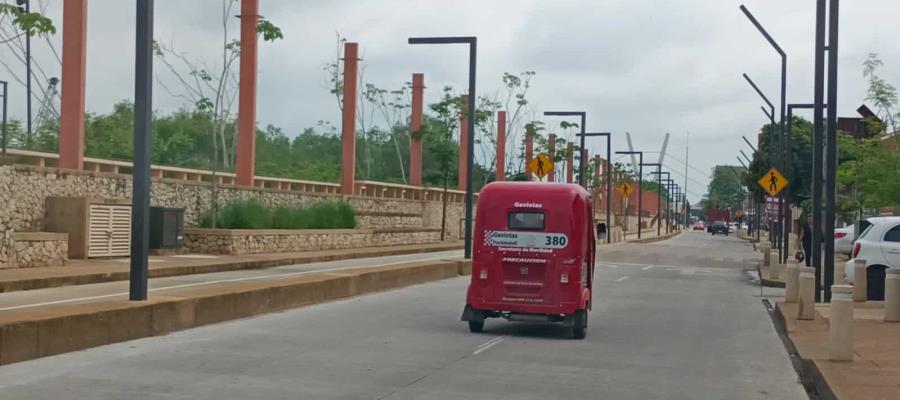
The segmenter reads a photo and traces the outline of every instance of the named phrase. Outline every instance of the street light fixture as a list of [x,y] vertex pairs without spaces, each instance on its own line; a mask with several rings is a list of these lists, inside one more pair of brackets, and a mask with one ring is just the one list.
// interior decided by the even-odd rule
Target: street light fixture
[[747,144],[750,148],[755,154],[757,151],[757,150],[745,136],[742,136],[742,138]]
[[[584,154],[585,146],[586,126],[586,112],[582,111],[547,111],[542,115],[549,116],[576,116],[580,117],[580,127],[581,133],[577,136],[580,136],[580,150],[582,155]],[[583,188],[585,185],[585,161],[583,156],[580,157],[579,168],[579,183]]]
[[[780,110],[780,137],[782,153],[781,162],[782,160],[782,170],[784,167],[784,154],[791,149],[785,147],[785,138],[786,134],[785,127],[786,99],[786,93],[787,57],[785,52],[743,4],[740,9],[750,21],[764,37],[778,54],[781,59],[781,87]],[[786,225],[785,214],[785,196],[782,192],[780,196],[779,211],[779,217],[783,225]],[[780,256],[784,257],[788,249],[779,245]]]
[[467,146],[466,173],[466,193],[464,257],[470,260],[472,256],[472,233],[473,211],[473,189],[472,181],[474,165],[474,152],[475,123],[476,75],[477,47],[477,37],[472,36],[468,37],[413,37],[408,39],[408,44],[469,44],[469,71],[468,92],[469,100],[467,104],[468,108],[466,148]]
[[[586,133],[578,134],[582,139],[582,146],[584,145],[584,137],[601,136],[605,136],[607,145],[606,150],[606,164],[605,168],[606,176],[606,191],[605,198],[607,199],[606,204],[607,226],[611,226],[612,222],[611,216],[612,212],[611,202],[612,196],[612,172],[611,149],[611,132],[603,132],[601,133]],[[607,243],[611,243],[611,235],[607,235],[606,238]],[[582,147],[582,153],[584,155],[583,149]]]
[[642,238],[641,237],[642,225],[642,201],[643,165],[643,151],[617,151],[616,154],[623,154],[627,155],[632,154],[638,154],[640,158],[639,165],[639,169],[638,174],[639,181],[638,216],[638,239]]
[[[657,213],[656,217],[657,221],[657,236],[661,236],[661,205],[662,187],[662,183],[657,176],[658,190],[657,209]],[[646,164],[642,164],[642,166],[653,166],[657,167],[657,175],[661,174],[662,170],[661,171],[662,164],[658,163],[648,163]]]
[[[763,111],[769,118],[773,130],[775,126],[774,113],[774,106],[765,95],[747,74],[745,72],[743,76],[745,79],[771,109],[771,113],[764,108]],[[771,220],[770,222],[770,227],[769,231],[771,232],[769,240],[773,248],[779,248],[779,258],[784,250],[780,248],[780,241],[777,240],[775,232],[776,232],[775,225]],[[769,145],[769,163],[775,165],[775,158],[776,153],[774,140]],[[779,204],[779,214],[783,216],[782,204]],[[766,201],[767,207],[768,205],[768,201]]]

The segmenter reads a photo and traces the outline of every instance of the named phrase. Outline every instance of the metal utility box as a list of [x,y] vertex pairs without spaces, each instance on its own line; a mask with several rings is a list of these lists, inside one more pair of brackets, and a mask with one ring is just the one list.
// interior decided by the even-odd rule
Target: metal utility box
[[69,240],[69,259],[81,259],[97,257],[128,257],[130,252],[131,226],[131,206],[129,200],[123,200],[77,197],[51,197],[46,199],[45,210],[45,231],[67,233]]
[[150,230],[149,245],[149,249],[176,249],[182,247],[183,243],[183,231],[184,209],[176,208],[150,207],[150,219],[149,232]]

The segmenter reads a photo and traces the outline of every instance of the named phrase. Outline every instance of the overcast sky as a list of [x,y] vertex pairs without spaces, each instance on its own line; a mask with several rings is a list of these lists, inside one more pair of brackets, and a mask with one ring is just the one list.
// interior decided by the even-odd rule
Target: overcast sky
[[[334,56],[335,32],[359,44],[366,67],[366,80],[384,88],[399,87],[415,72],[425,72],[427,102],[436,100],[443,85],[466,86],[467,51],[463,46],[409,46],[407,36],[468,35],[478,36],[478,93],[487,94],[499,92],[502,72],[536,71],[529,98],[538,112],[553,109],[588,111],[587,130],[614,132],[614,150],[626,150],[625,132],[631,132],[636,150],[659,152],[665,132],[672,133],[667,164],[683,182],[686,135],[690,131],[689,199],[695,203],[705,191],[710,169],[716,164],[736,164],[737,149],[745,148],[739,136],[755,134],[765,121],[759,98],[740,76],[746,71],[774,102],[779,96],[779,58],[739,10],[740,0],[604,0],[584,1],[466,0],[444,1],[356,0],[326,1],[261,0],[261,14],[283,29],[284,39],[275,43],[260,43],[259,61],[258,124],[275,124],[292,136],[324,119],[338,126],[340,118],[333,98],[323,86],[322,65]],[[844,0],[841,14],[839,116],[855,116],[855,109],[864,101],[866,87],[860,67],[869,52],[878,52],[887,65],[880,74],[890,82],[900,85],[899,6],[898,0]],[[87,111],[108,112],[115,101],[133,98],[134,1],[89,0]],[[743,0],[746,5],[788,53],[788,102],[812,102],[813,87],[814,0]],[[215,62],[221,34],[219,0],[156,0],[156,37],[195,57]],[[157,87],[153,108],[166,112],[183,104]],[[44,43],[35,42],[35,57],[50,70],[59,70]],[[60,31],[53,41],[61,43],[61,0],[44,0]],[[21,118],[25,112],[21,101],[12,101],[10,115]],[[23,95],[23,88],[13,84],[10,96]],[[599,140],[589,148],[605,152]],[[0,57],[11,57],[5,48]]]

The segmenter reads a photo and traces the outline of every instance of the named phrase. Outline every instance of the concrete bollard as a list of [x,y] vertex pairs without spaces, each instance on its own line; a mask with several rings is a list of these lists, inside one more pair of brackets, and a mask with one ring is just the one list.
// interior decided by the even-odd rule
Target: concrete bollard
[[770,250],[769,253],[770,253],[769,258],[770,262],[769,267],[769,279],[776,280],[780,278],[782,266],[779,259],[777,250]]
[[762,251],[763,253],[763,265],[767,267],[771,267],[771,251],[766,247],[764,247]]
[[833,269],[833,285],[846,285],[847,283],[845,278],[844,263],[835,262]]
[[797,320],[813,320],[815,315],[814,290],[815,292],[815,270],[811,267],[799,267],[799,295],[798,299],[799,303]]
[[829,326],[828,349],[830,361],[853,361],[853,327],[854,323],[853,310],[853,287],[846,285],[832,285],[831,312]]
[[885,312],[884,319],[885,322],[900,322],[900,269],[892,269],[890,268],[886,270],[884,308]]
[[854,270],[853,296],[853,300],[857,302],[863,302],[867,301],[867,268],[866,270],[867,260],[856,259],[853,266]]
[[794,263],[790,263],[786,268],[785,285],[785,303],[797,303],[799,296],[799,277],[800,269],[798,265]]

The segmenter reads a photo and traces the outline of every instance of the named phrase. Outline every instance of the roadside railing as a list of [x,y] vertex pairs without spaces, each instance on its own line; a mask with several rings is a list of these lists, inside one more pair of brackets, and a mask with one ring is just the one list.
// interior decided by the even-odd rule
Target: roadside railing
[[[359,196],[377,198],[415,200],[442,201],[444,189],[364,180],[355,182],[354,194]],[[151,165],[151,177],[192,182],[216,182],[222,185],[234,185],[236,181],[236,174],[229,172],[215,172],[206,170],[157,165]],[[341,193],[341,184],[284,178],[255,176],[254,187],[294,192],[337,195]],[[41,167],[58,168],[59,154],[15,149],[7,149],[7,154],[16,158],[16,163]],[[84,171],[118,174],[132,174],[133,164],[128,161],[110,160],[86,157],[82,167]],[[447,190],[448,202],[465,202],[465,192],[458,190]]]

